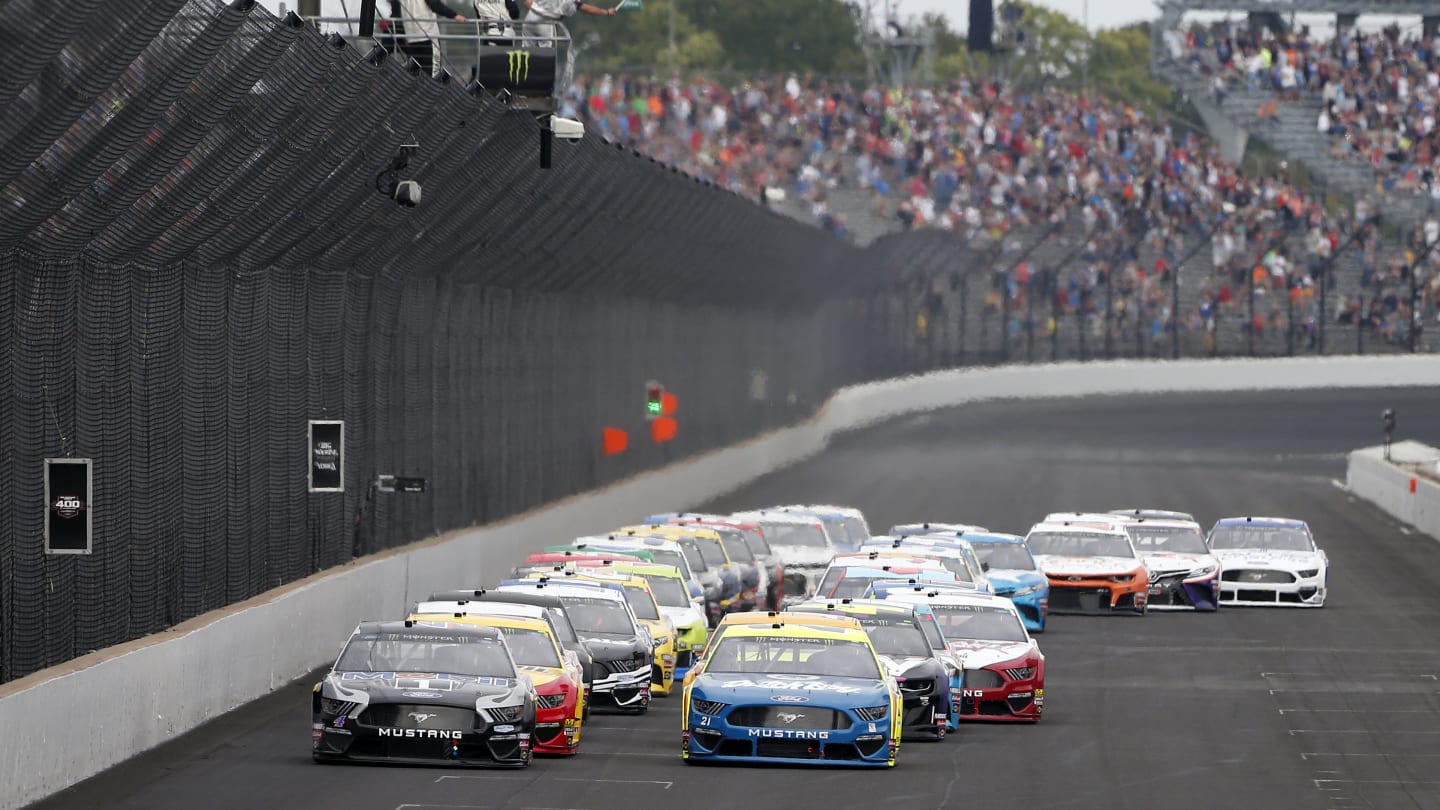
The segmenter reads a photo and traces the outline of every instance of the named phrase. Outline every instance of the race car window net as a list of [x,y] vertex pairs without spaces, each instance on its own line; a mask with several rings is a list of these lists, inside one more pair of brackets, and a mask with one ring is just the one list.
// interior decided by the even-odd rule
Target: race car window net
[[1306,531],[1292,528],[1249,525],[1235,525],[1233,526],[1220,526],[1213,529],[1210,536],[1210,549],[1276,550],[1293,551],[1314,551],[1314,545]]
[[608,600],[564,597],[567,612],[576,631],[580,633],[628,637],[635,636],[635,630],[630,617],[623,604]]
[[813,525],[790,524],[784,523],[761,523],[769,542],[773,546],[790,546],[823,548],[827,546],[824,532],[818,527]]
[[659,620],[659,614],[657,606],[649,591],[641,587],[627,584],[624,589],[632,609],[638,618],[644,620]]
[[1128,530],[1137,549],[1142,552],[1164,552],[1198,554],[1209,553],[1204,540],[1198,529],[1191,527],[1179,527],[1129,526]]
[[1127,537],[1117,535],[1074,532],[1039,532],[1030,534],[1025,540],[1032,554],[1078,557],[1110,557],[1133,558],[1134,554]]
[[911,623],[873,624],[862,622],[878,654],[896,657],[927,657],[931,655],[931,647],[924,634]]
[[658,575],[645,577],[656,603],[662,606],[677,607],[688,607],[690,603],[689,593],[682,581],[677,578]]
[[1033,559],[1028,551],[1022,546],[1018,544],[1002,543],[982,543],[974,543],[975,552],[981,561],[988,564],[990,569],[1019,570],[1037,570]]
[[982,606],[933,605],[932,608],[946,638],[950,640],[985,640],[1023,642],[1027,637],[1023,626],[1017,616],[1005,609]]
[[869,647],[859,642],[829,639],[795,638],[786,637],[738,638],[731,636],[721,640],[706,664],[706,673],[728,673],[804,675],[819,677],[843,677],[879,679],[880,674],[876,660]]
[[462,636],[429,636],[411,633],[399,634],[384,633],[355,636],[348,643],[336,663],[335,670],[341,672],[427,672],[476,677],[515,678],[516,674],[510,657],[502,643],[497,639]]

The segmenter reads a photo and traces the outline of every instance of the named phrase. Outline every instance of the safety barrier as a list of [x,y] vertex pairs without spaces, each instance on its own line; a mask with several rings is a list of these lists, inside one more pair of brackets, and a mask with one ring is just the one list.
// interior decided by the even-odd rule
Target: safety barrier
[[1389,514],[1435,539],[1440,539],[1440,450],[1414,441],[1402,441],[1392,445],[1388,460],[1383,445],[1354,450],[1347,456],[1347,486],[1351,492],[1372,502]]

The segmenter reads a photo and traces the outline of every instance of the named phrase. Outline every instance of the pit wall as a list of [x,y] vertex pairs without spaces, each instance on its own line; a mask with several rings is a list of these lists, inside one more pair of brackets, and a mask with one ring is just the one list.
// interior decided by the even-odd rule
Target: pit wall
[[1351,492],[1374,503],[1390,515],[1431,537],[1440,539],[1440,485],[1436,479],[1440,474],[1440,449],[1409,440],[1392,445],[1390,459],[1386,460],[1383,446],[1368,447],[1352,451],[1347,459],[1347,485]]
[[[1141,393],[1423,386],[1440,383],[1440,356],[1252,360],[1128,361],[1101,363],[997,367],[942,372],[844,388],[810,421],[550,505],[505,522],[457,532],[356,561],[187,622],[168,631],[86,656],[0,687],[0,726],[28,744],[11,746],[0,764],[0,808],[14,808],[54,793],[299,678],[330,660],[358,620],[402,617],[410,603],[438,590],[492,584],[531,549],[632,522],[645,514],[696,507],[763,475],[822,452],[832,436],[904,415],[994,399],[1042,399]],[[1423,497],[1394,497],[1399,478],[1359,450],[1351,456],[1351,488],[1427,532],[1440,535],[1440,489],[1426,482]]]

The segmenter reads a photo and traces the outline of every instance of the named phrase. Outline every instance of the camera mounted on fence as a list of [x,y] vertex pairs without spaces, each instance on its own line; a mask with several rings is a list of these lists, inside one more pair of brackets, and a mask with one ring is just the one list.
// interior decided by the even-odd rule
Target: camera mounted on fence
[[396,154],[387,168],[381,171],[376,178],[376,189],[399,204],[407,208],[415,208],[420,204],[422,196],[422,188],[420,183],[413,179],[402,179],[401,174],[409,168],[409,162],[419,148],[418,142],[404,144],[399,147]]

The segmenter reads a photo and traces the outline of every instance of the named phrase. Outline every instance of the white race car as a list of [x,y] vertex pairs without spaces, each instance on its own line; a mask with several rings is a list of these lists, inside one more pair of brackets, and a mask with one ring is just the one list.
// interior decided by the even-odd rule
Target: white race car
[[1328,574],[1328,559],[1324,551],[1318,548],[1308,525],[1303,521],[1284,518],[1250,517],[1221,518],[1210,531],[1207,544],[1223,566],[1221,581],[1221,605],[1238,605],[1324,607]]
[[1220,601],[1222,564],[1206,545],[1204,532],[1199,524],[1189,520],[1139,518],[1127,522],[1125,526],[1149,573],[1148,608],[1162,610],[1190,610],[1211,612],[1217,610]]

